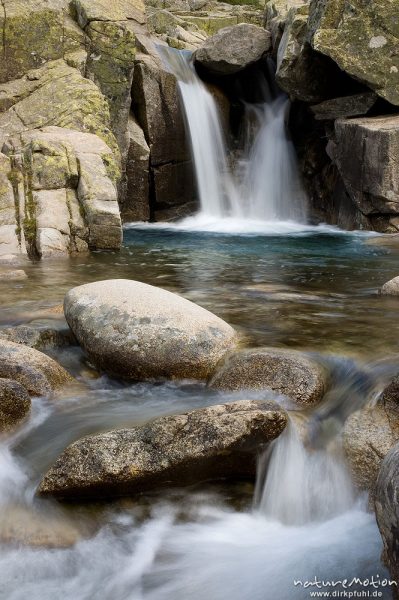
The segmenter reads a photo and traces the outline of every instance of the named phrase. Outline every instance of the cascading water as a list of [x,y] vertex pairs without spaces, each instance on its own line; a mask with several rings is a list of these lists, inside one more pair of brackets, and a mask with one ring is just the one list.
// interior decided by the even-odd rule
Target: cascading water
[[215,100],[199,77],[190,61],[190,55],[161,45],[159,51],[167,67],[177,78],[188,131],[190,139],[200,202],[201,217],[241,219],[256,221],[294,221],[303,224],[306,220],[306,195],[302,186],[293,146],[287,135],[286,120],[289,109],[289,100],[282,94],[273,100],[270,89],[265,92],[265,100],[262,104],[246,105],[246,117],[256,126],[251,145],[247,143],[244,155],[240,161],[239,173],[234,174],[231,170],[219,113]]

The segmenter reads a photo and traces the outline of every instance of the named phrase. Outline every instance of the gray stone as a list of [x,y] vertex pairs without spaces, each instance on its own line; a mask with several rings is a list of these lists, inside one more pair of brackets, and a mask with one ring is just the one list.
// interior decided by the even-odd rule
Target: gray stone
[[15,343],[22,344],[34,349],[41,350],[45,348],[49,348],[67,346],[75,343],[75,339],[71,331],[66,325],[61,324],[61,327],[46,327],[27,325],[21,325],[13,327],[8,327],[0,329],[0,339],[8,340]]
[[277,63],[276,80],[279,86],[293,98],[307,102],[319,102],[329,97],[335,92],[337,69],[322,56],[313,51],[308,41],[308,13],[309,9],[306,4],[292,7],[287,16],[283,35],[279,44],[277,55]]
[[381,295],[386,295],[399,296],[399,276],[396,277],[383,284],[380,291]]
[[[122,241],[122,229],[115,182],[119,171],[119,166],[112,151],[105,142],[95,135],[57,127],[48,127],[38,130],[26,131],[8,140],[4,148],[11,162],[13,181],[14,226],[19,233],[22,242],[26,243],[31,256],[47,257],[85,251],[89,248],[119,249]],[[17,222],[15,216],[19,212]]]
[[327,376],[325,370],[306,355],[296,351],[270,348],[258,348],[251,350],[246,350],[229,356],[216,372],[210,381],[209,386],[213,388],[231,391],[246,390],[272,390],[277,393],[282,394],[299,404],[315,404],[321,400],[327,388]]
[[238,72],[248,66],[260,60],[271,49],[271,37],[269,32],[259,26],[244,23],[235,26],[223,28],[214,35],[206,40],[202,47],[196,51],[194,57],[196,62],[209,71],[219,74],[230,74]]
[[359,488],[369,490],[373,496],[376,481],[382,460],[399,440],[399,378],[397,375],[384,390],[376,406],[367,407],[352,414],[345,424],[343,437],[345,453],[355,482]]
[[371,91],[359,94],[331,99],[310,107],[312,112],[317,120],[334,120],[338,118],[342,118],[365,115],[373,106],[377,99],[377,95]]
[[72,377],[56,362],[46,355],[32,348],[9,341],[0,339],[0,377],[5,378],[14,379],[25,387],[31,395],[41,396],[50,394],[55,389],[71,381]]
[[27,389],[18,382],[11,379],[0,378],[0,432],[8,431],[12,429],[18,424],[23,421],[29,412],[31,404],[30,398]]
[[378,94],[394,105],[399,105],[399,25],[397,0],[377,0],[373,1],[355,0],[348,2],[341,0],[311,0],[309,20],[309,39],[314,49],[330,58],[344,71],[356,80],[364,83]]
[[144,132],[138,124],[136,120],[131,116],[129,120],[129,147],[126,172],[127,174],[127,192],[126,199],[122,207],[122,216],[124,221],[149,221],[150,215],[149,182],[150,172],[150,149],[145,139]]
[[328,150],[329,154],[337,166],[349,195],[355,204],[364,215],[380,214],[399,214],[399,171],[397,167],[399,160],[399,115],[391,115],[382,117],[346,119],[340,119],[335,122],[335,139],[329,143]]
[[76,287],[68,292],[64,301],[64,310],[67,321],[77,339],[95,365],[110,374],[136,380],[151,378],[207,378],[223,355],[235,346],[236,334],[229,325],[208,311],[171,292],[135,281],[125,280],[106,280]]
[[[392,579],[397,582],[399,581],[399,471],[399,444],[396,444],[385,457],[381,464],[376,486],[375,499],[375,512],[377,520],[384,546],[383,558],[389,569]],[[397,588],[394,588],[394,597],[397,597],[398,593]]]
[[67,448],[44,477],[38,489],[39,494],[68,498],[93,498],[129,495],[163,487],[180,486],[217,478],[255,478],[256,460],[264,445],[275,438],[284,430],[287,420],[286,414],[275,403],[243,401],[201,409],[180,415],[163,417],[141,427],[113,431],[83,438]]

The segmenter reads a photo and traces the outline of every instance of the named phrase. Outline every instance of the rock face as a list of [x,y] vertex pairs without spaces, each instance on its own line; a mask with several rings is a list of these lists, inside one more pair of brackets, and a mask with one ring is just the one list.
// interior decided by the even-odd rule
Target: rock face
[[31,325],[21,325],[14,327],[0,328],[0,339],[6,340],[27,346],[39,350],[50,347],[59,347],[71,345],[75,342],[73,334],[66,325],[63,327],[35,327]]
[[399,296],[399,276],[394,278],[383,284],[380,291],[381,295],[388,295]]
[[338,119],[335,123],[335,132],[327,147],[327,151],[337,167],[348,194],[353,204],[364,218],[367,228],[383,232],[390,231],[397,231],[399,224],[399,183],[398,170],[396,166],[399,159],[399,118],[396,114],[383,117],[364,118],[354,119]]
[[42,66],[46,62],[58,59],[85,47],[85,36],[71,16],[67,0],[25,0],[21,1],[9,0],[3,0],[0,16],[0,28],[2,32],[5,61],[2,59],[0,66],[0,82],[2,83],[22,76],[31,69]]
[[136,60],[132,91],[133,109],[137,122],[143,131],[146,143],[150,149],[150,178],[149,199],[152,215],[156,220],[162,220],[162,212],[167,210],[178,215],[182,207],[193,202],[195,194],[190,153],[187,142],[183,115],[180,104],[176,78],[166,70],[153,46],[148,49],[151,54],[138,53]]
[[31,395],[41,396],[50,394],[55,389],[71,381],[71,376],[57,363],[46,355],[34,349],[10,341],[0,340],[0,377],[15,380],[25,387]]
[[375,499],[375,510],[377,521],[383,541],[384,545],[383,559],[389,568],[392,579],[399,582],[399,505],[398,501],[399,493],[399,444],[396,444],[387,455],[382,462],[377,481]]
[[270,50],[271,46],[271,34],[259,26],[243,23],[235,26],[223,28],[215,35],[207,39],[200,49],[195,52],[195,62],[198,63],[209,71],[219,74],[229,74],[236,73],[261,59],[264,54]]
[[3,223],[8,228],[14,212],[14,234],[23,253],[26,248],[30,256],[44,257],[101,248],[119,249],[122,239],[122,230],[115,181],[118,170],[118,165],[110,148],[98,136],[57,127],[47,127],[39,130],[26,131],[8,140],[3,149],[10,161],[8,175],[13,184],[13,210],[9,209]]
[[217,363],[236,344],[236,334],[230,326],[213,314],[181,297],[165,290],[134,281],[124,280],[107,280],[80,286],[69,291],[65,298],[64,309],[67,321],[79,342],[95,365],[110,374],[136,380],[151,378],[206,378],[211,374]]
[[362,213],[366,215],[378,214],[389,215],[399,215],[399,172],[397,166],[399,159],[399,116],[393,115],[384,117],[349,119],[340,119],[335,122],[335,140],[329,144],[329,152],[337,166],[346,188],[352,200]]
[[399,105],[399,30],[397,0],[381,0],[373,1],[353,0],[349,3],[339,0],[312,0],[310,7],[309,26],[309,36],[313,49],[329,57],[344,71],[355,79],[364,83],[371,89],[394,105]]
[[144,132],[133,117],[129,118],[129,148],[127,160],[127,195],[122,207],[122,215],[125,222],[134,221],[148,221],[150,217],[149,188],[150,186],[150,149],[145,139]]
[[66,449],[43,479],[38,490],[40,494],[79,498],[117,496],[168,486],[180,486],[217,478],[253,478],[256,470],[256,458],[264,444],[277,437],[284,429],[287,419],[286,415],[276,404],[251,401],[241,401],[198,410],[185,414],[161,418],[147,425],[132,429],[124,429],[87,437],[76,442]]
[[247,350],[231,355],[218,370],[209,382],[210,387],[229,391],[270,389],[277,393],[285,395],[298,404],[314,404],[321,400],[326,390],[326,375],[323,368],[309,359],[306,355],[299,352],[269,348],[260,348],[253,350]]
[[338,69],[323,57],[314,52],[308,41],[308,13],[310,8],[306,5],[301,4],[291,8],[286,17],[284,31],[278,47],[276,79],[279,86],[289,94],[291,98],[308,102],[317,102],[323,100],[333,94],[336,83]]
[[29,412],[31,404],[30,398],[27,389],[22,385],[16,381],[4,378],[0,378],[0,432],[8,431],[24,419]]
[[311,106],[311,110],[315,116],[315,120],[333,120],[341,118],[365,115],[373,106],[376,102],[377,98],[376,94],[372,92],[364,92],[364,93],[336,98]]
[[344,449],[354,479],[359,488],[369,490],[373,494],[376,480],[382,461],[389,451],[399,440],[399,377],[395,377],[387,387],[375,407],[368,407],[352,414],[346,422],[344,430]]

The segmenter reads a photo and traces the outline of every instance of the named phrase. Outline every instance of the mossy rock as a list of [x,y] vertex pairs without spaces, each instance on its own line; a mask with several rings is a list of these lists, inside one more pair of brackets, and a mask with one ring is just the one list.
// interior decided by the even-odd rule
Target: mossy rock
[[0,62],[0,82],[5,82],[20,77],[32,68],[41,66],[46,62],[63,57],[66,53],[78,50],[85,47],[85,34],[74,21],[69,13],[68,0],[48,0],[45,4],[40,0],[4,0],[3,9],[0,13],[0,28],[2,32],[4,57]]
[[399,21],[397,0],[375,0],[371,1],[353,0],[349,3],[342,0],[312,0],[309,18],[309,40],[315,50],[330,57],[344,71],[354,78],[364,83],[394,105],[399,105]]

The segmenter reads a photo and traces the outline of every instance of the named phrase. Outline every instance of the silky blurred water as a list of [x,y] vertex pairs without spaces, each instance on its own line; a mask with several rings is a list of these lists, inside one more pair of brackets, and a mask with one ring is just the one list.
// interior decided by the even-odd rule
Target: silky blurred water
[[[67,445],[83,435],[112,428],[138,425],[156,417],[246,397],[259,397],[259,393],[224,394],[206,389],[204,384],[190,381],[129,384],[113,380],[96,372],[77,347],[55,352],[57,357],[77,378],[77,383],[50,400],[35,399],[31,419],[20,431],[0,443],[0,598],[6,600],[92,600],[295,600],[309,597],[309,591],[294,585],[294,579],[367,577],[386,574],[380,559],[382,546],[373,515],[367,512],[365,499],[346,493],[340,506],[318,514],[316,520],[309,522],[309,513],[294,523],[265,496],[260,504],[254,501],[254,485],[244,482],[198,485],[186,490],[162,491],[112,503],[64,506],[35,498],[35,488],[42,475]],[[397,273],[399,251],[370,244],[370,235],[311,228],[255,231],[237,234],[216,233],[208,222],[200,227],[189,222],[178,227],[134,226],[126,230],[122,253],[95,252],[89,256],[26,265],[27,281],[0,283],[1,326],[22,323],[59,323],[61,316],[51,308],[62,302],[64,293],[74,285],[107,278],[133,278],[167,288],[208,308],[238,328],[243,345],[288,347],[306,350],[330,369],[333,384],[323,404],[317,408],[310,436],[314,451],[322,453],[338,435],[349,412],[372,400],[398,368],[398,300],[377,295],[379,286]],[[321,486],[311,481],[308,505],[312,507],[331,491],[324,478],[333,472],[334,494],[346,482],[335,461],[329,472],[322,468],[333,460],[330,456],[313,471]],[[284,447],[280,446],[280,454],[275,454],[273,494],[280,484],[283,494],[302,494],[300,483],[282,485],[277,472],[284,470]],[[305,472],[314,458],[294,447],[300,468]],[[382,598],[391,598],[388,590],[384,589]]]

